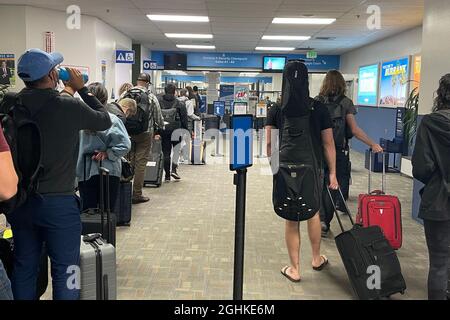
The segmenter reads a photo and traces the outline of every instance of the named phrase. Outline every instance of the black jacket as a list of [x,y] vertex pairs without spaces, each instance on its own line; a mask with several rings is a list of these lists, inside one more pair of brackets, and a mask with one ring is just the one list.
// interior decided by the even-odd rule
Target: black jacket
[[158,98],[159,103],[162,110],[165,109],[169,109],[173,108],[175,103],[175,108],[177,108],[179,112],[181,124],[181,128],[187,130],[188,128],[188,121],[187,110],[185,104],[177,99],[175,96],[171,95],[159,95]]
[[17,95],[25,106],[29,108],[39,126],[42,137],[43,173],[39,180],[38,192],[42,194],[59,195],[69,195],[74,194],[75,186],[76,168],[79,150],[80,130],[104,131],[111,126],[110,116],[102,104],[85,88],[78,92],[84,101],[70,97],[62,96],[57,91],[50,89],[33,89],[25,88]]
[[418,130],[416,144],[412,160],[414,177],[426,185],[420,192],[422,199],[419,216],[421,219],[437,221],[446,221],[450,220],[450,110],[442,110],[424,117]]

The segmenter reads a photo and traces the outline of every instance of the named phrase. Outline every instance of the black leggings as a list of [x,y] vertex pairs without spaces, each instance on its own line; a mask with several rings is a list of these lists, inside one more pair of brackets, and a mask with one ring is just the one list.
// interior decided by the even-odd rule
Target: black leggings
[[[92,208],[99,208],[100,188],[100,175],[96,175],[91,177],[88,181],[79,182],[79,187],[80,195],[82,202],[83,211]],[[120,184],[120,178],[116,177],[110,176],[109,180],[110,200],[110,207],[112,211],[115,207],[115,203],[118,197],[119,188]],[[106,201],[106,192],[105,195],[105,209],[107,204]]]
[[[348,151],[336,151],[336,163],[337,179],[339,184],[345,200],[348,200],[349,194],[349,190],[351,175],[351,166],[350,159]],[[322,194],[322,205],[320,213],[321,219],[325,224],[329,227],[334,215],[334,210],[327,191],[329,184],[329,171],[327,167],[325,170],[325,181]],[[345,211],[345,207],[342,203],[341,197],[338,191],[332,191],[331,189],[331,194],[336,205],[339,210]]]
[[447,300],[447,295],[449,276],[449,266],[450,268],[449,260],[450,256],[449,252],[450,244],[450,221],[436,221],[424,220],[425,232],[429,254],[429,258],[430,262],[428,280],[428,296],[429,300]]
[[[176,172],[177,170],[181,144],[181,139],[178,141],[172,141],[172,134],[167,133],[163,133],[162,138],[162,149],[164,156],[164,168],[166,177],[169,177],[172,171]],[[173,149],[173,162],[171,156],[172,154]]]

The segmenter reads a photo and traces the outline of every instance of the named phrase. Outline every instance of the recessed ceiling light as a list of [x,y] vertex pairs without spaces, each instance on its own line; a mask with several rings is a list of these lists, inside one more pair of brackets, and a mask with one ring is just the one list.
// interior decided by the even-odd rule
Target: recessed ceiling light
[[255,50],[264,51],[292,51],[296,49],[293,47],[256,47]]
[[165,36],[169,38],[180,38],[199,39],[212,39],[214,35],[210,34],[197,34],[171,33],[166,33]]
[[205,16],[195,16],[175,15],[147,15],[148,18],[153,21],[159,21],[180,22],[209,22],[209,17]]
[[262,38],[262,40],[294,40],[305,41],[310,39],[312,37],[308,36],[284,36],[268,35],[264,35]]
[[177,48],[190,49],[215,49],[216,47],[212,45],[213,46],[205,45],[177,45],[176,44]]
[[272,22],[274,24],[302,24],[321,25],[326,25],[334,23],[337,20],[333,18],[274,18]]

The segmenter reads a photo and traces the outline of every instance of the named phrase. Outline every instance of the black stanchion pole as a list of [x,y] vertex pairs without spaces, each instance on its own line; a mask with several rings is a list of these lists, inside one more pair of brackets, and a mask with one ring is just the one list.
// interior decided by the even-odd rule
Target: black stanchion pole
[[233,300],[243,300],[243,286],[244,264],[244,251],[245,229],[245,220],[246,198],[246,189],[247,169],[239,169],[234,177],[234,183],[237,187],[236,192],[236,207],[235,230],[235,246],[234,269],[234,281]]

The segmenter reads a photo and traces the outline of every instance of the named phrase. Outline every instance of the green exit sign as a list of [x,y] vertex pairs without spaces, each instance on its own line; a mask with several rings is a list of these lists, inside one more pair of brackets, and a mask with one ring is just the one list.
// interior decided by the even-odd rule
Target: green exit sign
[[316,59],[318,55],[316,51],[310,51],[308,52],[307,53],[307,58],[310,59]]

